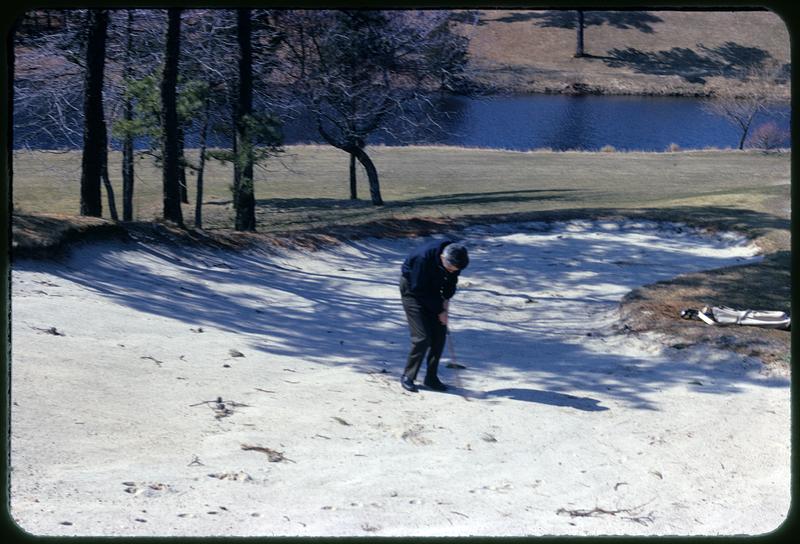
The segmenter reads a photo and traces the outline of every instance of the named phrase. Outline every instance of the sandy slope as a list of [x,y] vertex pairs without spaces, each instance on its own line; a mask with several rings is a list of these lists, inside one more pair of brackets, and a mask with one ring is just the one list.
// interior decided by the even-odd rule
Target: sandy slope
[[790,409],[788,376],[766,374],[759,362],[699,347],[671,349],[656,338],[614,333],[617,302],[631,288],[688,271],[718,267],[754,258],[754,249],[733,236],[704,237],[669,225],[572,222],[551,227],[541,223],[470,229],[463,234],[473,257],[451,311],[457,359],[465,370],[441,369],[442,380],[460,386],[450,393],[406,393],[397,384],[409,341],[396,287],[400,261],[417,240],[361,240],[314,253],[224,252],[156,246],[143,241],[82,246],[65,262],[16,261],[13,271],[11,513],[24,530],[41,535],[332,535],[754,534],[773,530],[783,522],[789,506]]

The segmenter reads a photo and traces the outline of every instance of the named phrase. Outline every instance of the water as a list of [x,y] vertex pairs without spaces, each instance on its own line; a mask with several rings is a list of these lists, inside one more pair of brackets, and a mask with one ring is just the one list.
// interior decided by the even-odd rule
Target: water
[[[423,143],[524,150],[548,148],[555,150],[598,150],[607,144],[619,150],[663,151],[673,143],[684,149],[701,149],[709,147],[738,148],[741,132],[723,118],[703,109],[704,99],[679,97],[529,95],[477,99],[450,97],[439,102],[437,120],[442,128],[429,125],[432,133],[417,136],[413,143]],[[773,105],[768,113],[758,114],[750,131],[770,120],[787,133],[785,147],[789,146],[789,107],[787,103]],[[286,126],[287,144],[320,140],[313,137],[312,124],[306,119]],[[400,145],[405,142],[382,132],[373,136],[369,143]]]
[[[673,143],[682,149],[737,148],[741,132],[722,117],[710,113],[703,108],[705,99],[682,97],[524,95],[483,98],[447,97],[436,103],[435,123],[426,123],[426,131],[402,139],[383,131],[371,135],[367,143],[392,145],[433,144],[525,150],[548,148],[555,150],[597,150],[608,144],[619,150],[663,151]],[[322,142],[311,119],[306,116],[287,122],[284,131],[286,144]],[[773,122],[788,135],[783,146],[789,147],[789,103],[772,105],[769,112],[758,114],[750,131],[765,123]],[[25,145],[42,148],[56,148],[66,146],[51,134],[33,137],[22,130],[25,122],[19,122],[15,142],[16,148]],[[188,147],[196,147],[196,134],[187,133],[186,143]],[[229,144],[214,138],[210,144],[224,146]],[[18,120],[25,113],[17,111]]]

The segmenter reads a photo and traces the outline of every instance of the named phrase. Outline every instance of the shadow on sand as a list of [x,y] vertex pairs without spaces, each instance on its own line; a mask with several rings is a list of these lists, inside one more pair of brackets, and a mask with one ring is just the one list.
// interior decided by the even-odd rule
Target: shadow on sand
[[[586,330],[575,324],[573,313],[607,311],[617,303],[599,293],[558,297],[557,293],[579,292],[591,272],[590,284],[628,289],[683,273],[737,264],[738,260],[704,253],[704,240],[654,230],[651,238],[629,245],[615,236],[589,236],[580,241],[557,237],[532,246],[515,234],[517,226],[505,226],[511,236],[497,243],[474,234],[466,242],[473,247],[473,261],[463,278],[453,318],[458,321],[459,358],[469,369],[460,378],[490,376],[506,386],[469,394],[482,399],[505,399],[562,406],[589,411],[605,410],[594,397],[613,398],[638,409],[657,410],[659,390],[698,381],[714,385],[697,390],[708,394],[736,394],[744,382],[785,388],[786,379],[766,379],[753,368],[743,369],[740,363],[722,365],[687,352],[679,359],[621,353],[587,341]],[[186,323],[186,342],[193,341],[190,329],[200,326],[233,333],[267,365],[271,355],[293,356],[317,365],[347,365],[359,372],[387,371],[398,379],[406,356],[408,333],[396,287],[401,261],[418,239],[368,239],[346,242],[334,250],[312,253],[298,260],[264,251],[229,252],[217,250],[144,244],[140,242],[91,246],[92,251],[76,251],[68,262],[49,266],[46,270],[141,313],[167,317]],[[17,270],[36,269],[41,263],[22,261],[14,264]],[[304,270],[304,258],[325,266]],[[452,371],[444,371],[441,379],[452,384]],[[480,279],[494,281],[492,288],[480,287]],[[558,391],[581,392],[575,397]],[[514,294],[525,293],[531,302]],[[519,233],[532,233],[520,225]]]

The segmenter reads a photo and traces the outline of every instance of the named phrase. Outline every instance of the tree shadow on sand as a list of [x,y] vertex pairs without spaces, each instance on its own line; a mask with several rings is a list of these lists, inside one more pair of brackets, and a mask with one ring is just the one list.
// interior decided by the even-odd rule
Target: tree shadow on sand
[[[508,385],[485,391],[467,393],[489,403],[503,399],[558,405],[583,410],[603,410],[596,397],[610,397],[639,409],[658,410],[658,392],[678,384],[715,394],[735,394],[743,382],[785,388],[785,380],[767,380],[754,369],[742,369],[739,362],[720,364],[688,352],[679,360],[660,355],[643,357],[605,349],[602,338],[586,339],[587,323],[575,325],[571,312],[606,312],[617,303],[603,295],[581,294],[569,297],[547,292],[576,292],[584,282],[574,261],[579,255],[591,269],[593,285],[617,285],[623,290],[686,272],[735,264],[733,259],[702,255],[703,242],[690,238],[662,243],[660,249],[649,248],[647,242],[629,246],[612,237],[584,241],[581,246],[570,246],[570,240],[555,238],[534,247],[516,240],[514,232],[528,232],[522,226],[506,225],[509,239],[487,241],[484,234],[470,234],[466,241],[473,249],[473,264],[464,276],[453,316],[457,329],[460,360],[469,368],[460,375],[467,384],[486,375]],[[175,247],[128,242],[123,251],[113,245],[100,252],[76,253],[66,266],[50,267],[51,272],[139,312],[176,319],[186,324],[186,342],[191,342],[198,326],[233,333],[231,345],[219,345],[219,352],[206,355],[223,359],[231,347],[246,353],[250,363],[268,365],[279,355],[322,366],[345,365],[368,375],[384,371],[398,379],[407,351],[408,333],[396,286],[402,259],[420,239],[365,239],[345,242],[335,252],[323,251],[293,259],[292,253],[257,251],[227,252],[205,248]],[[452,381],[454,370],[443,369],[442,379]],[[480,279],[495,281],[500,287],[485,288]],[[22,270],[37,263],[24,261],[14,266]],[[132,260],[125,251],[136,251],[143,259]],[[521,292],[532,301],[514,296]],[[499,309],[512,312],[498,317]],[[656,240],[668,234],[656,232]],[[557,304],[543,305],[548,298]]]

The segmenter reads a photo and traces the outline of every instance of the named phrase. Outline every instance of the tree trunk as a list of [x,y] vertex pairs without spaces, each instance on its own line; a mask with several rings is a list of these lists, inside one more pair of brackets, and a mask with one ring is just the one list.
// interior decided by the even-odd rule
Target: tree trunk
[[185,134],[183,128],[179,126],[178,133],[179,175],[178,180],[179,184],[180,196],[181,203],[189,204],[186,175],[186,164],[184,150]]
[[234,189],[234,205],[236,213],[235,226],[236,231],[256,231],[255,208],[255,201],[253,183],[253,154],[251,137],[248,125],[250,116],[252,112],[252,55],[250,9],[240,7],[237,11],[237,36],[239,47],[239,84],[236,113],[236,133],[237,147],[235,167],[239,169],[238,181]]
[[364,167],[366,171],[369,185],[371,200],[374,205],[383,205],[384,203],[381,197],[378,174],[374,164],[361,146],[364,142],[349,143],[345,144],[337,141],[324,129],[319,114],[317,116],[317,127],[320,134],[325,141],[329,144],[348,153],[356,158]]
[[205,160],[205,156],[207,144],[207,136],[209,123],[210,107],[210,99],[207,98],[205,104],[205,110],[203,123],[200,134],[199,164],[197,173],[196,186],[195,225],[195,229],[202,229],[202,213],[204,174]]
[[742,133],[739,144],[739,150],[743,150],[748,134],[754,118],[757,112],[753,111],[754,112],[750,115],[741,123]]
[[581,57],[585,56],[584,47],[584,10],[577,10],[577,45],[576,50],[575,57]]
[[106,190],[108,199],[110,216],[113,221],[119,221],[119,219],[115,202],[114,190],[113,190],[108,173],[107,162],[103,165],[102,174],[102,180]]
[[163,160],[163,187],[164,219],[172,221],[183,228],[183,222],[180,198],[179,182],[179,146],[176,87],[177,85],[180,44],[181,8],[168,8],[168,26],[166,42],[165,60],[161,85],[161,104],[163,128],[162,154]]
[[[3,200],[11,206],[10,212],[13,212],[12,184],[13,178],[14,118],[14,87],[13,83],[15,75],[15,42],[16,28],[17,24],[13,23],[10,28],[6,40],[6,58],[7,62],[5,87],[8,93],[8,99],[6,103],[7,120],[6,129],[6,159],[7,182],[8,197]],[[6,313],[3,313],[3,325],[5,326]],[[9,246],[5,246],[7,251]]]
[[354,153],[358,160],[364,167],[366,171],[368,179],[371,198],[373,204],[379,206],[385,204],[381,198],[379,180],[377,170],[367,153],[361,148],[355,148],[355,150],[349,152]]
[[[122,147],[123,216],[123,221],[133,221],[133,214],[134,172],[134,148],[133,137],[127,130]],[[126,53],[124,71],[124,77],[126,81],[131,81],[132,77],[132,68],[130,55],[133,47],[132,33],[133,21],[133,10],[127,10],[127,34]],[[124,100],[123,111],[123,116],[126,122],[130,123],[133,119],[133,104],[131,99],[126,96]]]
[[[0,205],[1,214],[5,219],[6,235],[2,244],[3,253],[6,258],[4,272],[6,276],[0,289],[2,299],[5,303],[5,311],[0,314],[0,326],[9,341],[11,336],[10,310],[11,302],[11,258],[12,250],[11,219],[13,212],[13,197],[12,184],[13,178],[14,104],[15,48],[15,36],[19,19],[11,24],[5,37],[6,53],[5,57],[6,61],[5,80],[0,85],[5,84],[7,100],[4,105],[4,109],[6,125],[5,131],[6,141],[6,148],[5,152],[7,181],[0,190],[2,194]],[[12,369],[10,363],[6,370],[9,383],[12,378]],[[10,341],[7,348],[6,353],[10,353]]]
[[352,153],[350,153],[350,200],[357,200],[357,185],[356,160],[356,156]]
[[84,83],[84,135],[81,176],[81,190],[80,215],[102,217],[101,181],[107,150],[107,139],[103,108],[103,87],[105,60],[106,34],[108,23],[108,11],[93,9],[89,11],[89,23],[86,54],[86,69]]
[[[122,157],[123,203],[123,221],[133,221],[133,216],[134,175],[134,160],[133,137],[126,135],[123,142]],[[131,102],[125,104],[125,119],[130,120],[129,115],[133,116],[128,108]]]
[[749,123],[745,125],[742,125],[742,133],[739,141],[738,148],[739,150],[743,150],[749,131]]

